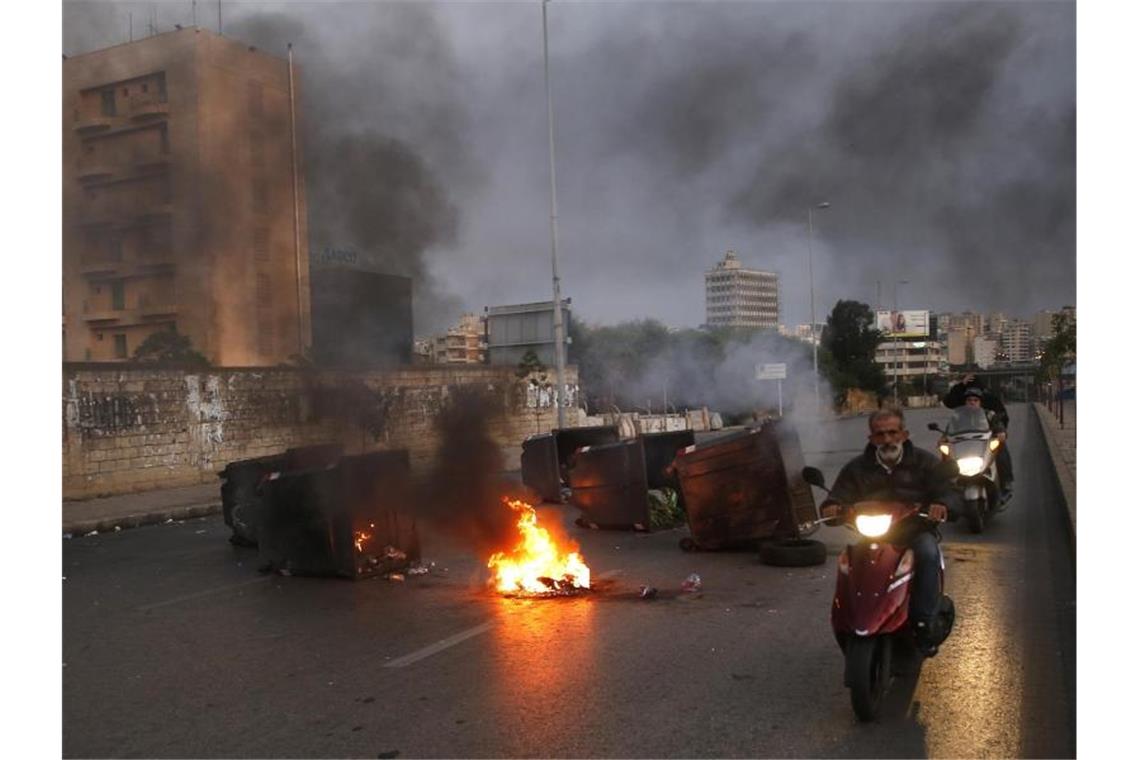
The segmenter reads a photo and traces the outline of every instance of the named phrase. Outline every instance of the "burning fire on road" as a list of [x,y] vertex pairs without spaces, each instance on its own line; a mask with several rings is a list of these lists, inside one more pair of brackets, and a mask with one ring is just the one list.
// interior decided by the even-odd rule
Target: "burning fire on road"
[[590,570],[578,552],[578,546],[569,541],[562,545],[545,529],[539,526],[537,514],[532,506],[520,500],[504,498],[502,502],[519,515],[517,521],[518,539],[512,550],[493,552],[486,565],[492,572],[490,583],[499,593],[512,596],[566,596],[590,590]]

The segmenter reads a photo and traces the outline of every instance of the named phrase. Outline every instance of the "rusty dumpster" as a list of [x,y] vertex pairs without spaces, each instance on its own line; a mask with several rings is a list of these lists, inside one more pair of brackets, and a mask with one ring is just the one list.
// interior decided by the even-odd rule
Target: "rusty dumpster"
[[707,443],[690,446],[677,455],[673,462],[684,501],[691,537],[682,541],[682,548],[709,550],[758,546],[765,539],[797,540],[808,532],[807,528],[817,516],[812,492],[801,476],[803,461],[798,436],[792,424],[779,420],[767,420],[757,426]]

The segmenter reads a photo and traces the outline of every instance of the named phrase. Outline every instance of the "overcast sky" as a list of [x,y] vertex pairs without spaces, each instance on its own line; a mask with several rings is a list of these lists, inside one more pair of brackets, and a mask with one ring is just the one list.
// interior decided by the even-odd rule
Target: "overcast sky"
[[[782,321],[791,325],[808,319],[808,207],[826,200],[832,207],[815,215],[814,257],[817,319],[841,297],[892,306],[896,289],[900,309],[999,311],[1019,317],[1075,302],[1075,8],[1072,2],[722,2],[592,3],[556,0],[548,8],[556,141],[559,255],[563,295],[573,298],[575,315],[595,325],[651,316],[673,326],[696,326],[704,321],[703,273],[732,248],[745,265],[780,273]],[[222,32],[282,56],[291,40],[301,75],[313,255],[326,246],[354,248],[376,268],[416,277],[417,334],[443,327],[465,310],[550,298],[550,183],[540,3],[223,2]],[[130,22],[136,37],[192,23],[217,30],[217,2],[79,2],[64,4],[63,51],[71,55],[126,41]]]

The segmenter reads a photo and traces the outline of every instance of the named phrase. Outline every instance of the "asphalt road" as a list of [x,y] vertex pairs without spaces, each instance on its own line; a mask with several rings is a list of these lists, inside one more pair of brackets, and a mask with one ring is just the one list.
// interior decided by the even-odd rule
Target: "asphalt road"
[[[499,598],[485,590],[481,559],[440,537],[424,536],[424,557],[437,563],[430,574],[401,581],[320,579],[260,575],[254,551],[230,546],[221,516],[63,541],[63,748],[65,756],[152,757],[611,757],[962,757],[1075,755],[1075,569],[1042,441],[1025,406],[1010,407],[1018,492],[1010,508],[982,537],[967,535],[964,525],[944,528],[948,591],[958,604],[956,631],[916,679],[896,684],[887,712],[877,724],[856,723],[842,681],[842,658],[827,624],[835,557],[847,536],[841,528],[820,530],[832,549],[827,565],[799,570],[763,566],[751,552],[685,554],[676,547],[685,530],[641,534],[573,529],[574,509],[556,506],[543,511],[545,522],[561,518],[580,543],[599,590],[582,598],[536,601]],[[862,446],[866,419],[853,419],[804,433],[805,457],[831,477]],[[925,422],[944,415],[926,412],[909,418],[918,445],[933,446]],[[702,575],[702,592],[682,594],[680,583],[692,571]],[[660,589],[657,599],[641,600],[636,592],[643,583]]]

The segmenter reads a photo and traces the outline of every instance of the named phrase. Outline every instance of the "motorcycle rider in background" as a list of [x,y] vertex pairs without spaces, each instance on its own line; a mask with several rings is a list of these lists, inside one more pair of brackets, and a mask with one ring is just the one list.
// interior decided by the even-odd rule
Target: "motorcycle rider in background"
[[974,375],[968,374],[959,382],[952,386],[942,400],[943,405],[952,410],[964,405],[980,406],[984,409],[992,431],[1002,444],[996,455],[996,462],[1001,489],[1000,504],[1007,504],[1012,497],[1014,476],[1007,438],[1009,416],[1001,400],[994,394],[989,392]]
[[[869,442],[862,454],[848,462],[841,470],[828,497],[821,505],[820,516],[828,521],[838,516],[841,506],[851,506],[860,501],[874,500],[929,504],[928,518],[936,523],[946,520],[948,513],[947,505],[953,496],[953,479],[937,475],[938,456],[918,448],[910,441],[902,410],[888,407],[872,413],[869,419]],[[941,639],[937,626],[940,600],[939,569],[941,563],[936,526],[921,518],[913,518],[904,523],[904,542],[914,553],[914,573],[909,614],[919,647],[926,656],[933,656]]]

